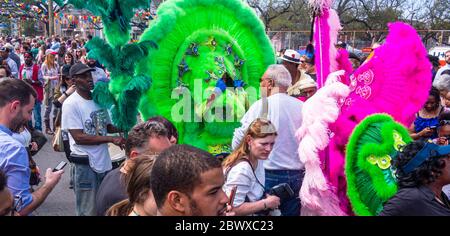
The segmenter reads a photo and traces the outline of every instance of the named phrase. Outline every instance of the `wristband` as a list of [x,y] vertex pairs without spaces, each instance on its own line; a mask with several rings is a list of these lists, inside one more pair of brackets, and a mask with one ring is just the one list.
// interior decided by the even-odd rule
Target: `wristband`
[[66,97],[70,97],[69,96],[66,92],[65,90],[63,93]]

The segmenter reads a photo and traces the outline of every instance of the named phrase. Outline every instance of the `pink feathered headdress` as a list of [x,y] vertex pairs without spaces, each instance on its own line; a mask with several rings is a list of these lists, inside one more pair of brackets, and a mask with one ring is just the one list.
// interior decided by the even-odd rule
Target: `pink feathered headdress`
[[330,182],[340,191],[339,195],[344,202],[346,193],[345,182],[341,181],[344,176],[344,168],[345,146],[351,133],[356,125],[369,115],[376,113],[386,113],[390,115],[397,121],[408,127],[414,121],[415,113],[422,108],[428,96],[431,85],[431,65],[427,58],[427,52],[419,36],[414,28],[403,22],[389,24],[390,31],[385,44],[375,50],[374,57],[368,62],[360,67],[350,78],[350,87],[351,93],[345,101],[342,107],[342,114],[331,128],[335,135],[330,144],[328,175]]

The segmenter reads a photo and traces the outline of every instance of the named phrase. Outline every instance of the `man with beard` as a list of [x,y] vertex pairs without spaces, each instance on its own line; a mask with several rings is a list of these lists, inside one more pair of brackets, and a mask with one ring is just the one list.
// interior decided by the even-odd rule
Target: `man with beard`
[[91,72],[93,69],[82,63],[77,63],[72,66],[69,71],[69,75],[73,79],[76,86],[76,91],[64,101],[62,108],[62,130],[69,132],[69,139],[71,154],[69,160],[74,164],[73,179],[74,189],[76,200],[76,212],[78,216],[92,216],[96,214],[96,209],[95,200],[100,185],[107,172],[112,169],[112,164],[108,149],[108,143],[112,143],[122,148],[126,141],[121,137],[107,136],[107,133],[117,133],[118,131],[111,123],[107,110],[102,108],[92,100],[92,92],[94,84]]
[[25,62],[19,69],[19,79],[20,79],[30,84],[37,93],[37,96],[33,111],[34,116],[35,124],[34,128],[38,130],[42,131],[41,112],[41,106],[43,98],[43,84],[45,83],[42,72],[39,67],[39,66],[33,63],[33,55],[29,52],[24,52],[24,58]]
[[91,58],[90,57],[87,61],[87,65],[94,70],[90,73],[92,73],[92,75],[94,83],[95,85],[99,80],[102,81],[107,80],[107,75],[103,69],[99,67],[97,67],[97,62],[95,59]]
[[226,206],[228,198],[222,189],[224,182],[224,177],[220,161],[215,158],[210,154],[202,150],[186,145],[175,145],[164,151],[159,155],[154,164],[151,175],[151,186],[158,209],[157,216],[209,216],[230,215],[230,207]]
[[8,188],[15,196],[19,196],[21,200],[18,209],[20,215],[29,215],[40,206],[55,186],[60,180],[63,170],[54,172],[49,168],[46,172],[46,180],[40,188],[31,193],[29,184],[30,174],[28,155],[24,146],[10,136],[30,120],[36,97],[37,97],[36,91],[28,84],[18,79],[4,79],[0,81],[0,170],[4,172],[8,179]]

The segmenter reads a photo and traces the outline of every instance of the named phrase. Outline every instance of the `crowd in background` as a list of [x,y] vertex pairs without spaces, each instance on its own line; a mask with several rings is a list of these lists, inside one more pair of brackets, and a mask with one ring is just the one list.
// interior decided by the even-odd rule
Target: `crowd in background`
[[[268,94],[268,107],[260,100],[253,104],[241,120],[241,126],[235,130],[231,145],[234,151],[222,160],[202,150],[190,146],[178,144],[178,133],[174,125],[164,117],[153,117],[136,125],[124,138],[113,124],[107,111],[94,102],[91,92],[97,82],[110,80],[108,71],[94,59],[87,57],[86,40],[79,37],[67,38],[55,37],[0,38],[0,215],[30,215],[39,207],[62,177],[64,170],[46,170],[43,179],[32,157],[44,146],[47,137],[61,136],[62,150],[70,163],[71,186],[75,195],[76,215],[140,216],[171,215],[273,215],[300,216],[301,208],[299,194],[304,174],[304,165],[299,160],[297,151],[299,143],[294,133],[302,126],[302,104],[317,92],[317,87],[314,55],[288,49],[279,53],[279,63],[268,67],[261,79],[260,85]],[[416,119],[410,128],[411,137],[417,141],[411,144],[420,150],[425,140],[430,140],[439,145],[449,145],[450,136],[450,51],[446,53],[447,65],[441,68],[431,56],[434,86],[424,107],[416,115]],[[417,167],[417,174],[410,176],[408,188],[431,189],[435,200],[420,199],[429,203],[411,214],[437,214],[450,215],[450,207],[445,186],[450,183],[450,160],[447,153],[440,153],[443,158],[435,163],[431,160]],[[107,144],[114,144],[125,150],[126,159],[118,168],[113,168]],[[406,205],[401,198],[389,203],[389,210],[382,213],[401,215]],[[351,67],[356,70],[366,59],[350,54]],[[417,150],[406,149],[405,160],[417,154]],[[270,110],[268,117],[259,117],[264,109]],[[336,45],[342,51],[347,47],[343,42]],[[405,164],[399,160],[398,165]]]

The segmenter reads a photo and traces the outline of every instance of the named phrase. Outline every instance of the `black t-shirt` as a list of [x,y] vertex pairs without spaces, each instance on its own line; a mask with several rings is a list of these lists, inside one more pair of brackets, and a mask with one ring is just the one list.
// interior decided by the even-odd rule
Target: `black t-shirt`
[[450,216],[450,204],[449,200],[446,195],[442,192],[443,203],[445,204],[440,203],[435,197],[435,195],[431,189],[425,186],[415,188],[403,188],[399,190],[397,194],[393,197],[385,204],[380,216]]
[[128,198],[126,191],[126,187],[122,177],[123,174],[120,172],[120,168],[116,168],[107,174],[101,184],[97,193],[96,198],[96,212],[98,216],[104,216],[107,210],[113,205],[119,202]]

